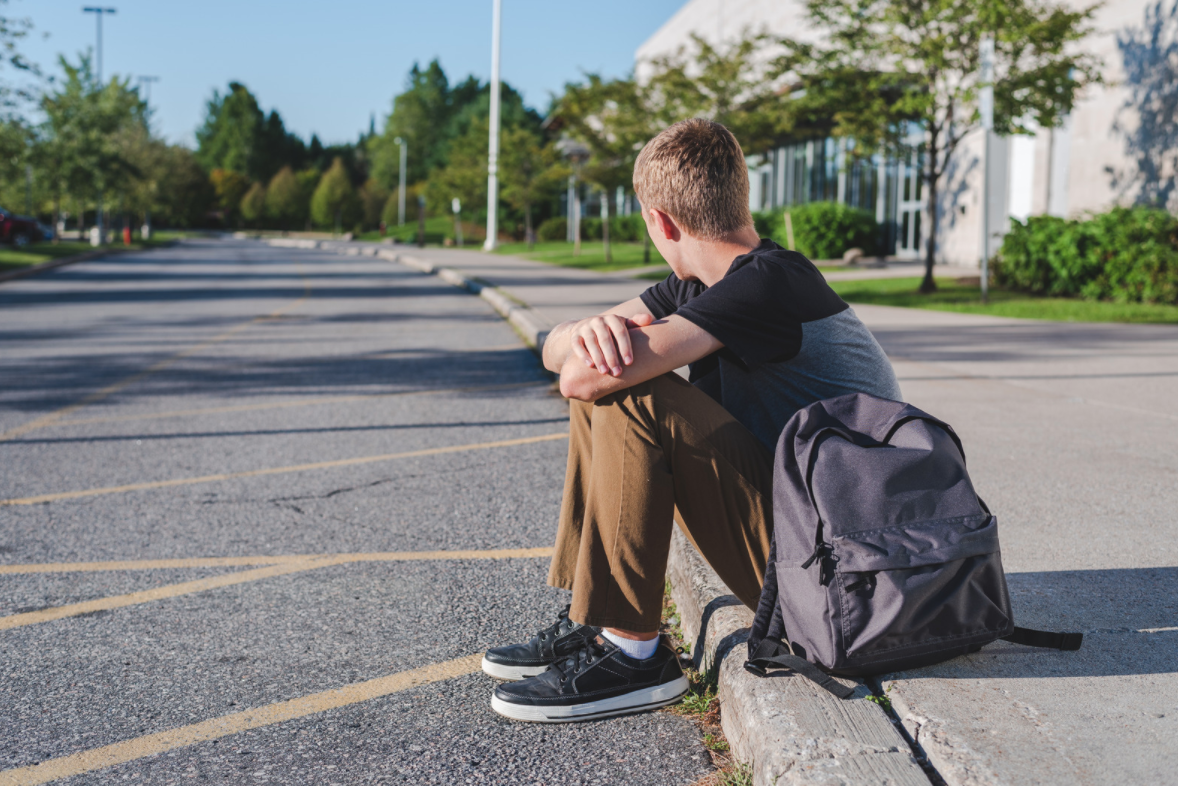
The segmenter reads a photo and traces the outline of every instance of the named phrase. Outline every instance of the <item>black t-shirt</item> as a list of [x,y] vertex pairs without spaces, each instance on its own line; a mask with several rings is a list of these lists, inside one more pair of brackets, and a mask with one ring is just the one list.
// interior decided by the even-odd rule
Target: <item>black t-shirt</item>
[[769,240],[763,240],[757,248],[735,259],[724,277],[710,288],[699,282],[679,280],[674,274],[645,291],[640,298],[658,320],[675,313],[702,328],[724,345],[722,349],[690,365],[690,380],[720,403],[772,450],[780,430],[795,411],[813,402],[857,391],[899,400],[900,391],[889,361],[876,341],[847,304],[832,290],[816,267],[801,254],[786,250]]
[[802,346],[803,323],[823,319],[847,309],[848,305],[832,290],[816,267],[802,254],[784,249],[767,238],[749,253],[736,257],[723,279],[710,288],[697,281],[683,281],[673,274],[641,294],[642,301],[658,320],[674,313],[692,322],[725,345],[719,352],[691,364],[691,381],[696,381],[715,367],[720,354],[747,367],[766,362],[782,362],[796,357]]

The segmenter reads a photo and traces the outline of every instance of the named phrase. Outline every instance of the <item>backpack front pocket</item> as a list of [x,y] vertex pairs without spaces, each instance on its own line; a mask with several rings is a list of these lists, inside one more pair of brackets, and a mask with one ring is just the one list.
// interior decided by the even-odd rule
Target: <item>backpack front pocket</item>
[[995,638],[995,634],[1011,628],[1008,594],[1001,566],[996,521],[991,515],[978,515],[909,524],[905,526],[851,533],[832,538],[833,587],[838,596],[839,630],[848,667],[899,660]]

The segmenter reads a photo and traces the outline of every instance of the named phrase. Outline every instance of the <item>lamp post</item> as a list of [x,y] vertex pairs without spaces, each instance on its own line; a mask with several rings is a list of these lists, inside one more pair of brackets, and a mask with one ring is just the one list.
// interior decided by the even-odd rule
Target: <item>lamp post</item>
[[400,146],[399,171],[398,223],[398,226],[403,226],[405,217],[406,183],[407,151],[407,143],[400,137],[395,137],[394,142]]
[[[102,82],[103,59],[102,54],[102,20],[104,15],[116,13],[116,9],[100,7],[83,7],[83,13],[95,13],[97,24],[96,67],[97,82],[101,88]],[[100,245],[105,241],[104,212],[103,205],[104,197],[103,190],[100,186],[96,214],[97,234],[91,238],[92,245]]]
[[83,7],[84,13],[93,13],[96,15],[97,29],[96,67],[97,80],[101,85],[102,81],[103,59],[102,51],[102,19],[105,14],[112,14],[116,13],[116,9],[112,8],[94,7]]
[[500,102],[500,48],[501,26],[501,0],[493,0],[492,51],[492,63],[490,92],[490,131],[488,165],[488,201],[487,236],[484,245],[484,251],[494,251],[497,245],[497,229],[498,189],[497,162],[499,150]]
[[159,81],[161,77],[155,76],[139,76],[137,79],[139,83],[144,89],[144,102],[150,104],[150,96],[151,84]]
[[[152,84],[159,81],[161,77],[155,76],[144,76],[142,75],[138,77],[138,81],[144,92],[144,102],[150,109],[150,93]],[[151,236],[151,204],[149,200],[144,212],[144,223],[141,228],[141,238],[145,241],[149,240]],[[155,186],[153,185],[151,193],[154,194]]]
[[994,96],[993,91],[994,69],[994,39],[992,35],[984,35],[980,42],[980,81],[979,110],[983,135],[982,203],[981,220],[981,265],[980,282],[982,303],[988,302],[988,263],[990,238],[989,217],[989,187],[990,141],[993,125]]

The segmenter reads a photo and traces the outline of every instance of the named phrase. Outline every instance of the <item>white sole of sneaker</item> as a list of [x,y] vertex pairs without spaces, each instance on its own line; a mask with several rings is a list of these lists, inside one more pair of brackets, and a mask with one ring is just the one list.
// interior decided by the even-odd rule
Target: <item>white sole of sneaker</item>
[[566,706],[546,706],[524,705],[503,701],[492,695],[491,705],[493,710],[504,717],[527,722],[554,723],[585,721],[645,711],[677,703],[687,693],[689,686],[686,677],[682,676],[676,680],[656,687],[640,689],[624,695],[598,701]]
[[541,674],[546,670],[548,666],[532,667],[514,667],[492,662],[483,657],[482,662],[482,671],[493,678],[506,681],[514,681]]

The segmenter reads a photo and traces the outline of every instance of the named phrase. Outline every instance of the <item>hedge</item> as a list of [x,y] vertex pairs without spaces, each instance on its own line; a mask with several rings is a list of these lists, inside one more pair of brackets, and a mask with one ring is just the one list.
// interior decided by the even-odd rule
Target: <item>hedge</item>
[[754,222],[759,234],[770,237],[784,247],[789,247],[783,213],[790,213],[796,250],[813,260],[839,259],[850,248],[861,248],[867,257],[877,254],[880,228],[872,212],[833,202],[813,202],[793,206],[774,213],[754,213]]
[[566,218],[562,217],[552,217],[541,222],[536,231],[538,240],[543,241],[563,241],[567,239],[567,233],[568,223]]
[[1003,288],[1051,296],[1076,296],[1091,300],[1178,304],[1178,218],[1159,208],[1118,208],[1080,220],[1071,220],[1050,216],[1034,216],[1023,222],[1014,219],[993,264],[994,283]]

